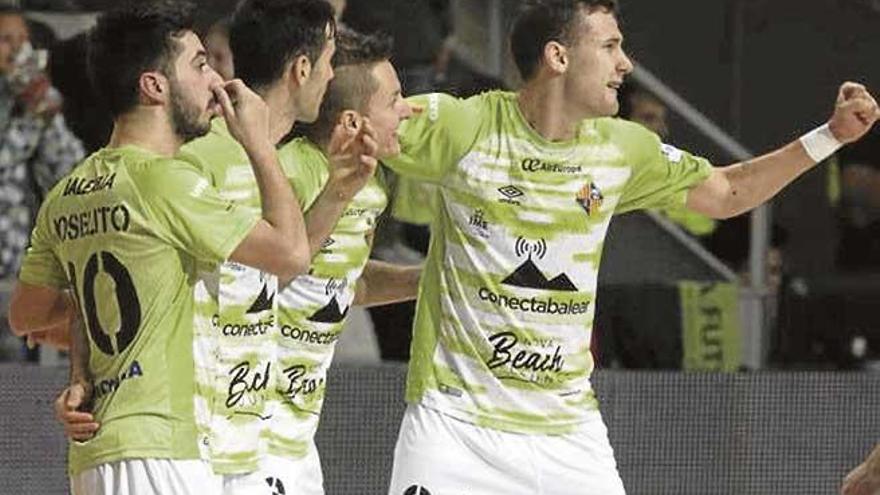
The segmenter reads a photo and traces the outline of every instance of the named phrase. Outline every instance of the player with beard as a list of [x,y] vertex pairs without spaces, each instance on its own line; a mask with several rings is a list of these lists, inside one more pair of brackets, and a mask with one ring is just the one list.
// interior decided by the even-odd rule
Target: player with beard
[[[196,391],[193,350],[194,281],[198,267],[218,264],[228,259],[291,279],[308,265],[308,246],[301,211],[278,164],[265,103],[239,80],[224,83],[207,63],[205,50],[192,29],[192,6],[179,2],[138,0],[102,15],[90,36],[89,68],[93,81],[114,115],[114,131],[107,146],[90,156],[49,193],[39,213],[11,306],[11,323],[17,332],[65,332],[73,320],[72,354],[87,356],[86,377],[73,365],[72,383],[60,399],[72,415],[85,403],[101,427],[89,440],[70,442],[69,469],[73,494],[185,494],[220,493],[221,482],[204,459],[194,398]],[[262,213],[224,198],[194,166],[174,158],[183,142],[208,132],[211,118],[222,113],[229,131],[244,147],[262,196]],[[96,426],[86,422],[67,432],[75,439],[84,438],[80,429]]]
[[415,298],[421,267],[399,266],[368,260],[377,219],[387,204],[384,181],[373,175],[349,202],[329,236],[314,235],[313,218],[320,212],[322,199],[335,176],[331,152],[333,130],[341,126],[355,131],[364,117],[368,118],[375,132],[379,159],[399,153],[397,130],[401,122],[411,116],[411,109],[402,96],[400,83],[391,61],[391,42],[389,38],[362,35],[348,30],[338,32],[334,64],[335,76],[328,89],[317,121],[302,132],[307,137],[297,138],[280,149],[279,157],[305,215],[313,256],[309,270],[282,289],[278,296],[278,325],[273,331],[278,354],[272,368],[277,381],[272,391],[273,415],[264,433],[267,440],[267,454],[262,471],[290,493],[301,495],[320,495],[324,494],[322,468],[314,441],[325,394],[327,371],[331,364],[336,344],[352,305],[381,305]]
[[633,66],[623,49],[614,0],[527,0],[511,31],[511,49],[525,85],[516,93],[490,92],[462,101],[439,93],[416,98],[425,111],[401,125],[401,155],[384,162],[401,174],[423,178],[439,184],[439,199],[432,225],[430,249],[420,287],[406,395],[408,405],[397,441],[390,493],[448,495],[467,493],[617,495],[625,492],[589,378],[593,368],[590,337],[603,242],[613,214],[645,208],[682,206],[714,218],[732,217],[757,206],[844,144],[863,137],[880,115],[876,102],[863,85],[843,83],[828,123],[774,152],[726,167],[712,167],[706,160],[662,143],[655,134],[638,125],[611,117],[618,111],[617,90]]

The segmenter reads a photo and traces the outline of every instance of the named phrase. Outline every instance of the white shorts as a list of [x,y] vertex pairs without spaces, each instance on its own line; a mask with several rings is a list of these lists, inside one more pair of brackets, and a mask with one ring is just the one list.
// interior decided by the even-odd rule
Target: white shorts
[[474,425],[419,405],[408,405],[404,416],[395,450],[394,464],[389,495],[534,495],[626,495],[617,470],[613,452],[607,437],[607,430],[598,412],[574,432],[563,435],[529,435],[504,432]]
[[324,495],[323,477],[321,465],[317,450],[313,443],[304,458],[294,459],[269,455],[265,456],[261,464],[260,469],[264,476],[265,481],[275,489],[272,495]]
[[242,474],[230,474],[221,476],[223,488],[222,495],[286,495],[282,486],[280,490],[273,491],[269,488],[275,486],[260,469],[259,471]]
[[143,459],[128,459],[92,467],[70,478],[71,491],[72,495],[164,495],[168,494],[183,495],[220,495],[222,491],[222,478],[214,474],[208,462],[199,460]]

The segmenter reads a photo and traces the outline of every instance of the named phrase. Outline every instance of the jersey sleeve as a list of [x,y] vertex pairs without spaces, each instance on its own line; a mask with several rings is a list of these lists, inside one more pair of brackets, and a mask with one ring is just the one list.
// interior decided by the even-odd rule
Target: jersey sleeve
[[140,179],[141,198],[158,234],[175,247],[189,253],[198,260],[213,263],[225,261],[250,232],[261,217],[259,210],[247,207],[230,200],[223,199],[207,177],[191,164],[175,160],[162,160],[149,167],[150,172]]
[[285,145],[279,152],[279,158],[282,168],[303,212],[307,211],[314,203],[323,190],[328,180],[328,171],[324,165],[325,159],[320,156],[315,156],[304,148],[308,145],[298,140]]
[[19,274],[19,280],[32,285],[47,286],[61,289],[69,285],[64,268],[53,249],[54,239],[48,219],[47,206],[48,200],[40,210],[31,235],[31,242],[25,254]]
[[625,187],[615,213],[622,213],[639,209],[684,207],[688,191],[706,179],[711,173],[712,165],[705,159],[661,142],[658,136],[640,126],[629,124],[625,132],[628,136],[624,146],[633,164],[632,174]]
[[421,110],[402,123],[399,130],[401,153],[395,157],[382,160],[391,169],[401,175],[439,183],[473,145],[477,138],[478,128],[481,120],[472,99],[463,100],[441,93],[432,93],[409,98],[408,102]]

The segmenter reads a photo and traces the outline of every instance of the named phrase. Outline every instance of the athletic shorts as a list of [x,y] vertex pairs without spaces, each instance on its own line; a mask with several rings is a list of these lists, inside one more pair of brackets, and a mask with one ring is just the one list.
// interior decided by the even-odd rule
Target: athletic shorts
[[531,435],[511,433],[473,425],[420,405],[409,405],[404,416],[395,450],[393,471],[389,495],[625,495],[605,426],[598,411],[572,433],[561,435]]
[[221,476],[223,488],[222,495],[285,495],[283,488],[273,491],[274,485],[267,475],[265,475],[261,469],[257,471],[243,474],[229,474]]
[[317,450],[312,443],[307,455],[303,458],[295,459],[269,455],[265,456],[261,464],[260,469],[264,476],[264,482],[273,488],[272,495],[324,495],[323,477],[322,470]]
[[222,494],[222,478],[214,474],[208,462],[200,460],[144,459],[127,459],[93,467],[71,477],[70,482],[72,495],[201,495]]

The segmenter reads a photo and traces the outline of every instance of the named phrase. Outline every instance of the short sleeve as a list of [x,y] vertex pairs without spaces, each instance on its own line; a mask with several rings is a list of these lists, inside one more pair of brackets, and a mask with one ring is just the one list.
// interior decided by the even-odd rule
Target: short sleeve
[[53,250],[53,238],[47,218],[47,202],[40,210],[31,235],[31,243],[26,252],[23,260],[19,275],[21,281],[32,285],[47,286],[61,289],[69,285],[65,271],[59,259]]
[[474,98],[465,101],[442,93],[433,93],[409,98],[410,103],[421,109],[410,118],[402,123],[399,131],[401,152],[398,156],[382,161],[397,174],[435,182],[440,181],[468,151],[476,140],[480,121]]
[[189,253],[198,260],[213,263],[225,261],[250,232],[261,217],[259,210],[247,207],[222,197],[206,176],[190,164],[176,160],[158,160],[151,164],[138,180],[142,201],[160,235],[177,248]]
[[659,137],[640,126],[630,124],[627,130],[628,138],[623,145],[632,163],[632,174],[625,187],[616,212],[621,213],[639,209],[684,207],[688,191],[705,180],[711,174],[712,166],[707,160],[667,144],[661,143]]

